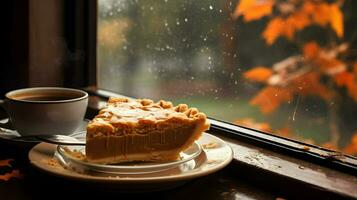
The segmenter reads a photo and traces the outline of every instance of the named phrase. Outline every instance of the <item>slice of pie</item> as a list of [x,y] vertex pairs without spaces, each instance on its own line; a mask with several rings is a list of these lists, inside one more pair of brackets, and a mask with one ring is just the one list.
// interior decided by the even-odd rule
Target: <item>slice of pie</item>
[[201,136],[202,132],[208,130],[210,126],[205,114],[199,111],[195,108],[190,108],[185,104],[180,104],[174,107],[171,102],[161,100],[155,103],[150,99],[131,100],[127,98],[110,98],[106,107],[102,109],[99,113],[87,126],[86,147],[86,157],[88,161],[96,163],[103,163],[107,164],[134,161],[166,161],[178,159],[180,152],[188,148]]

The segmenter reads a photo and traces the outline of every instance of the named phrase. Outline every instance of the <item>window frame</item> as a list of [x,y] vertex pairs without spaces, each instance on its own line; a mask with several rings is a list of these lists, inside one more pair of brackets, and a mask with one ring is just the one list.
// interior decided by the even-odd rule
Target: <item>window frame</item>
[[97,80],[97,51],[96,53],[97,45],[97,0],[90,1],[80,0],[76,1],[67,0],[63,1],[64,7],[63,11],[64,17],[64,37],[66,40],[68,45],[67,47],[69,52],[79,53],[79,59],[66,58],[74,61],[73,67],[69,69],[64,69],[64,78],[65,82],[63,86],[79,88],[91,86],[96,86]]

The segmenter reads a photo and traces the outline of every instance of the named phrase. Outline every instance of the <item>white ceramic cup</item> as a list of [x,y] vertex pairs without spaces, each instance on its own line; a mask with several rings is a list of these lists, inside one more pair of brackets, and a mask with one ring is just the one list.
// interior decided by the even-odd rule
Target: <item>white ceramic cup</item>
[[[4,108],[9,116],[10,122],[12,127],[19,132],[20,135],[51,135],[55,134],[68,135],[74,132],[83,122],[88,102],[88,94],[81,90],[68,88],[54,87],[39,87],[35,88],[30,88],[20,89],[9,92],[5,95],[5,100],[1,101],[0,103]],[[0,127],[6,127],[6,124],[0,124]]]

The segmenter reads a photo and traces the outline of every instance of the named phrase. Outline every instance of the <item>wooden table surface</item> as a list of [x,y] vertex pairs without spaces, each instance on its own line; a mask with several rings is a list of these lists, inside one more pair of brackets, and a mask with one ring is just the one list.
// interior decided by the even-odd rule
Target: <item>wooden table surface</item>
[[126,193],[118,192],[113,188],[109,189],[97,187],[94,185],[89,185],[85,183],[77,182],[45,174],[32,167],[26,158],[27,152],[30,147],[20,147],[7,144],[0,140],[0,160],[11,158],[15,160],[9,162],[11,166],[0,166],[0,174],[8,173],[15,169],[20,171],[23,177],[21,178],[12,178],[8,181],[0,180],[0,199],[34,199],[47,198],[49,193],[58,198],[68,198],[75,194],[80,195],[86,195],[105,197],[117,197],[121,199],[126,198],[138,198],[142,199],[151,197],[157,199],[183,199],[187,198],[192,199],[196,198],[201,199],[278,199],[283,197],[278,194],[274,194],[270,191],[268,191],[263,188],[250,183],[231,173],[232,164],[218,172],[207,176],[195,179],[175,188],[160,191],[141,193]]

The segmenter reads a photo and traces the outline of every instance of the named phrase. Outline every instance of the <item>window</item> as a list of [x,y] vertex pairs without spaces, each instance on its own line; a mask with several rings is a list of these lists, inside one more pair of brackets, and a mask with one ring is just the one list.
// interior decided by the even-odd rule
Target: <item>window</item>
[[340,151],[357,156],[357,73],[356,44],[357,27],[353,23],[356,19],[356,3],[351,0],[313,1],[308,0],[292,1],[276,1],[270,0],[250,1],[246,0],[234,1],[157,0],[137,1],[98,0],[98,42],[97,46],[98,64],[98,87],[139,98],[166,99],[176,103],[184,102],[200,109],[212,117],[274,134]]

